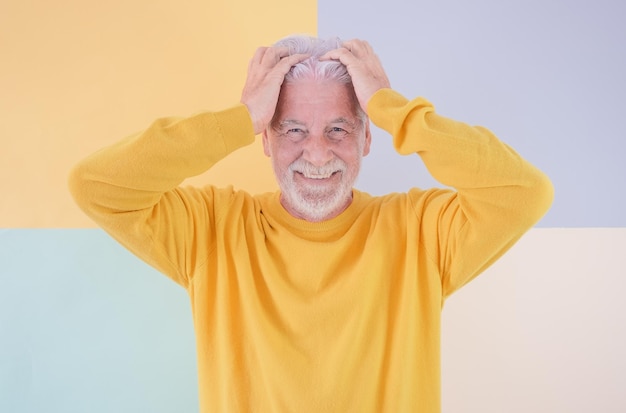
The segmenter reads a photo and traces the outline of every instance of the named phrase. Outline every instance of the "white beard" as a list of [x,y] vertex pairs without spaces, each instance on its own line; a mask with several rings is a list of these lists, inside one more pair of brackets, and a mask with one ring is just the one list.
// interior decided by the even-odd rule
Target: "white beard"
[[[277,176],[283,200],[297,215],[309,221],[318,222],[328,219],[342,211],[350,202],[352,195],[352,189],[358,174],[358,166],[351,176],[347,175],[348,165],[340,159],[336,158],[319,168],[301,159],[294,161],[283,176]],[[301,174],[305,177],[310,178],[318,177],[327,178],[334,174],[340,174],[340,183],[316,184],[306,184],[296,183],[294,178],[297,174]]]

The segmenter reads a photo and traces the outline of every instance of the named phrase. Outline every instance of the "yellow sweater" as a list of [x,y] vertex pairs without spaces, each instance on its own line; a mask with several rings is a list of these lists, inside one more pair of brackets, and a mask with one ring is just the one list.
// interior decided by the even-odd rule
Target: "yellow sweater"
[[242,104],[221,112],[158,120],[147,130],[100,151],[78,164],[70,176],[71,191],[84,211],[127,248],[186,288],[190,296],[196,332],[201,412],[413,412],[432,413],[440,411],[440,312],[445,298],[489,266],[546,212],[552,200],[552,186],[547,178],[484,128],[473,127],[438,116],[424,98],[410,101],[390,89],[378,91],[367,105],[371,121],[391,133],[398,153],[418,153],[434,177],[456,191],[412,189],[407,193],[376,197],[355,190],[353,203],[340,216],[322,223],[309,223],[292,217],[280,206],[278,193],[254,196],[231,188],[179,188],[184,178],[203,172],[220,159],[255,139],[248,112]]

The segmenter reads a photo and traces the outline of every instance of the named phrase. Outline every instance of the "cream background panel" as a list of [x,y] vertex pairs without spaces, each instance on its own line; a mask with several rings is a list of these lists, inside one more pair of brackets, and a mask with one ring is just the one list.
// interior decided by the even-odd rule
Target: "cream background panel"
[[[269,45],[279,38],[294,32],[316,34],[316,1],[269,0],[261,2],[246,0],[225,1],[117,0],[106,2],[67,0],[58,2],[5,0],[0,7],[0,48],[3,54],[0,69],[0,190],[3,195],[0,204],[0,227],[94,227],[75,205],[68,194],[66,182],[68,171],[78,160],[101,147],[146,127],[156,118],[164,116],[186,116],[204,110],[218,110],[238,103],[249,60],[258,46]],[[223,161],[211,171],[193,182],[229,184],[257,193],[277,188],[269,165],[258,142]]]
[[626,228],[542,228],[532,230],[502,258],[483,274],[449,299],[443,311],[442,346],[443,380],[443,413],[473,412],[488,413],[551,413],[555,412],[582,413],[596,412],[621,413],[626,411],[626,312],[622,301],[626,287]]

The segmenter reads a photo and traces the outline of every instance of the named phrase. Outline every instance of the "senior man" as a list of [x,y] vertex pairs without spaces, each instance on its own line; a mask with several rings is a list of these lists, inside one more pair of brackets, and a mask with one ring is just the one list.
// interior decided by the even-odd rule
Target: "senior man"
[[[240,104],[217,112],[205,112],[186,118],[168,118],[155,121],[147,130],[100,151],[75,166],[69,181],[74,198],[87,214],[128,249],[185,288],[191,300],[196,335],[201,412],[440,412],[440,318],[443,300],[494,262],[547,211],[553,198],[550,180],[487,130],[441,117],[425,98],[409,100],[391,88],[380,61],[367,42],[359,40],[342,41],[293,36],[258,50],[251,61]],[[421,189],[375,197],[353,188],[363,157],[370,151],[369,119],[391,134],[398,154],[418,154],[434,178],[452,189]],[[230,153],[253,142],[261,134],[265,155],[270,156],[280,191],[257,195],[230,188],[179,186],[184,179],[203,172]]]

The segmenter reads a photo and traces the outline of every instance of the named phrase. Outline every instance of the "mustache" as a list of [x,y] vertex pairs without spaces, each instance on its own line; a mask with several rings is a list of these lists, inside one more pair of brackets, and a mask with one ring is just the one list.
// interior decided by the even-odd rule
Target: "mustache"
[[324,165],[318,167],[303,159],[301,157],[289,165],[289,172],[297,172],[302,174],[307,177],[312,176],[329,176],[336,172],[344,172],[347,168],[346,163],[336,157]]

